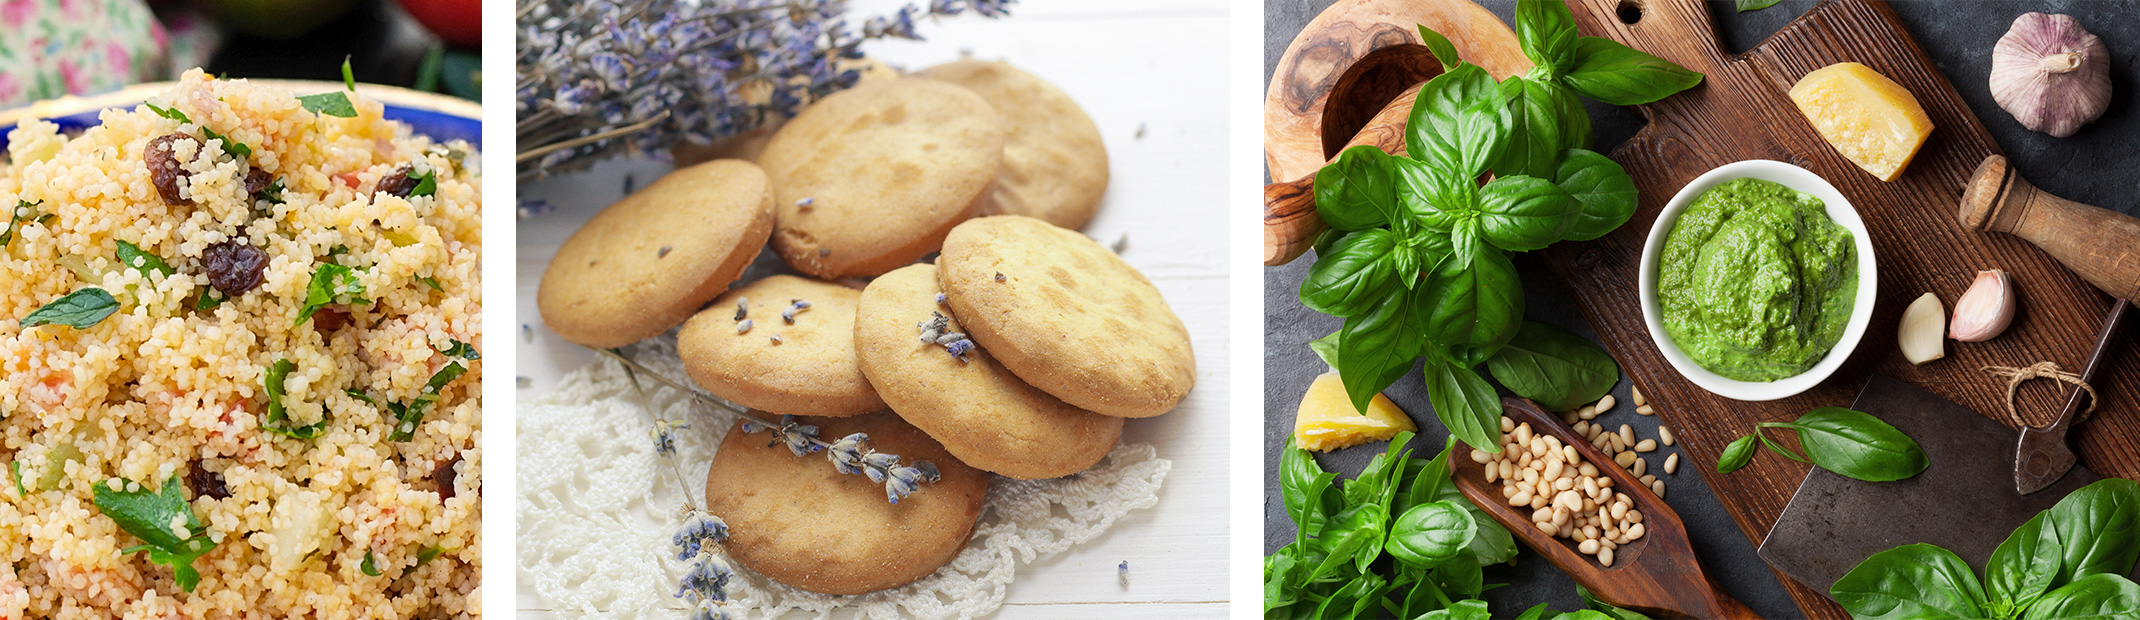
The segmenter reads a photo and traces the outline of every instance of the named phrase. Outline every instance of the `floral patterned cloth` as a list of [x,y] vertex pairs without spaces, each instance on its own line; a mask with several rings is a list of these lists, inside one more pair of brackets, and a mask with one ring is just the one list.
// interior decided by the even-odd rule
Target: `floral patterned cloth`
[[0,107],[11,107],[69,94],[83,94],[111,90],[136,82],[170,79],[168,63],[164,61],[168,40],[166,32],[142,0],[0,0]]

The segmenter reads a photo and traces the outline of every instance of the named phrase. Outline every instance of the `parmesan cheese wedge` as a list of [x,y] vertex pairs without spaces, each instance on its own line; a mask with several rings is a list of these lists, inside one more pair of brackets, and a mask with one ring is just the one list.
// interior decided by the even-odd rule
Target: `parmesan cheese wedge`
[[1312,451],[1326,451],[1390,439],[1400,432],[1417,430],[1416,424],[1388,398],[1378,393],[1372,399],[1366,412],[1362,413],[1354,408],[1337,373],[1331,372],[1318,376],[1305,394],[1298,410],[1294,435],[1298,447]]
[[1869,173],[1883,181],[1892,181],[1899,177],[1933,130],[1933,125],[1924,109],[1909,91],[1894,81],[1862,64],[1844,61],[1813,71],[1797,82],[1788,94],[1822,137],[1847,158]]

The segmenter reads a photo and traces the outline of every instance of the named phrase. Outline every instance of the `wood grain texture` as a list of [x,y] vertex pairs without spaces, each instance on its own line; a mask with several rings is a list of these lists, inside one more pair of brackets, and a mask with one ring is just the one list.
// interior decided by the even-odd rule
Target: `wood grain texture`
[[[1724,54],[1718,45],[1706,6],[1696,0],[1632,0],[1641,17],[1631,25],[1616,16],[1622,0],[1568,0],[1583,35],[1609,37],[1705,74],[1704,84],[1640,109],[1651,124],[1611,154],[1634,178],[1641,195],[1637,211],[1628,224],[1597,241],[1555,244],[1544,253],[1607,348],[1684,442],[1683,446],[1742,531],[1758,544],[1779,515],[1809,466],[1766,454],[1732,475],[1716,475],[1712,466],[1725,444],[1762,422],[1787,420],[1818,406],[1846,406],[1875,370],[1908,381],[2009,425],[2045,425],[2066,395],[2047,386],[2024,386],[2019,405],[2024,421],[2005,419],[2004,385],[1979,370],[1988,365],[2021,366],[2045,359],[2078,368],[2110,299],[2023,238],[1966,229],[1955,218],[1960,192],[1976,166],[1999,149],[1884,2],[1840,0],[1818,6],[1746,54]],[[1800,396],[1753,404],[1711,395],[1678,375],[1650,342],[1636,291],[1643,238],[1665,203],[1692,178],[1717,166],[1746,159],[1777,159],[1811,170],[1834,184],[1864,216],[1878,257],[1880,286],[1870,330],[1847,363],[1825,382]],[[1916,159],[1898,180],[1884,184],[1862,171],[1824,142],[1786,97],[1790,85],[1812,70],[1843,60],[1864,63],[1911,90],[1937,126]],[[1985,343],[1951,343],[1947,358],[1915,367],[1899,356],[1894,331],[1909,300],[1930,290],[1952,305],[1980,269],[2001,268],[2014,275],[2022,310],[2003,336]],[[2105,396],[2104,410],[2075,433],[2083,464],[2106,476],[2140,477],[2140,365],[2107,368],[2098,383]],[[1843,618],[1847,615],[1823,594],[1784,577],[1785,586],[1809,618]],[[2130,341],[2118,344],[2114,359],[2134,353]]]
[[[1272,183],[1265,186],[1264,237],[1264,265],[1271,266],[1286,264],[1304,254],[1327,227],[1316,210],[1313,185],[1316,173],[1312,172],[1296,180]],[[1372,117],[1363,122],[1347,143],[1338,146],[1335,152],[1361,145],[1373,146],[1393,155],[1406,156],[1404,130],[1412,106],[1424,81],[1400,90]]]
[[1525,398],[1503,397],[1504,416],[1541,434],[1557,437],[1564,446],[1573,446],[1583,462],[1596,465],[1600,473],[1611,478],[1613,490],[1632,498],[1634,510],[1640,510],[1646,534],[1616,549],[1613,567],[1601,566],[1594,556],[1580,554],[1573,541],[1554,537],[1532,525],[1529,506],[1512,508],[1500,492],[1505,483],[1486,483],[1483,465],[1468,458],[1472,447],[1459,443],[1450,460],[1453,481],[1464,495],[1525,543],[1604,602],[1655,617],[1756,619],[1760,617],[1723,590],[1698,562],[1681,518],[1640,480],[1551,414]]

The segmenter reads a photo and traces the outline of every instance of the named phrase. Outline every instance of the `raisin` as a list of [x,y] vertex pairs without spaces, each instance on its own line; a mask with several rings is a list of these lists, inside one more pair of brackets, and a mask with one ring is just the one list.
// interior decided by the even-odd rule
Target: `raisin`
[[247,172],[244,181],[245,189],[248,195],[258,194],[270,187],[273,181],[273,176],[262,168],[254,167]]
[[411,165],[404,164],[387,176],[380,179],[376,185],[376,191],[404,198],[408,197],[415,189],[420,181],[410,175],[413,170]]
[[337,309],[331,308],[319,308],[313,316],[312,323],[315,329],[323,338],[327,338],[333,333],[347,326],[350,321],[348,314]]
[[196,459],[191,462],[186,480],[188,485],[194,492],[197,497],[206,497],[219,500],[228,499],[231,495],[221,474],[205,469],[201,460]]
[[190,135],[175,133],[158,137],[150,141],[144,151],[144,159],[153,184],[168,206],[194,205],[194,201],[181,195],[180,180],[190,177],[190,173],[182,167],[173,151],[173,144],[179,140],[195,140]]
[[239,241],[228,241],[208,247],[203,254],[203,261],[211,284],[228,298],[236,298],[261,284],[268,258],[264,251]]
[[455,483],[458,475],[455,467],[462,459],[457,454],[454,458],[440,463],[435,467],[430,476],[436,487],[442,501],[451,499],[456,496]]

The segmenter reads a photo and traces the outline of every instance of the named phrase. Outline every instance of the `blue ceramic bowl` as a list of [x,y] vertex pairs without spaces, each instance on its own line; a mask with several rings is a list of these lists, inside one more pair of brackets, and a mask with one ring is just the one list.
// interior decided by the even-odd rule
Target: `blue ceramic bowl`
[[[361,84],[357,87],[361,94],[384,105],[384,117],[408,124],[413,132],[439,141],[462,140],[481,146],[481,105],[461,99],[395,87]],[[98,124],[100,112],[106,108],[135,106],[151,96],[170,90],[174,83],[158,82],[133,85],[117,91],[89,96],[69,96],[0,111],[0,150],[8,145],[7,133],[26,118],[39,118],[58,124],[64,133]],[[328,92],[344,88],[343,83],[293,80],[250,80],[255,83],[275,87],[297,94]]]

